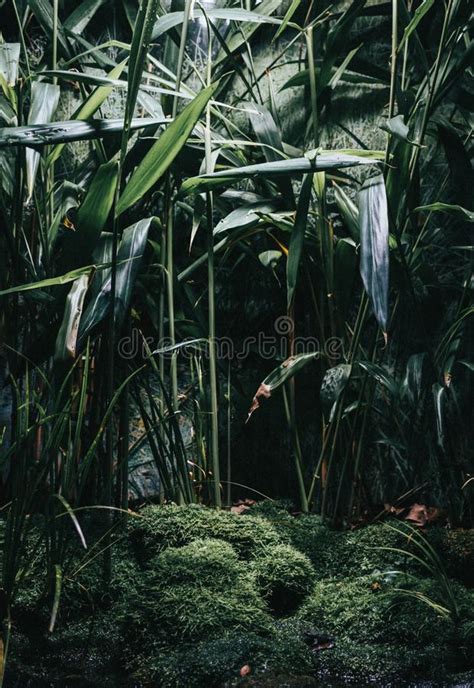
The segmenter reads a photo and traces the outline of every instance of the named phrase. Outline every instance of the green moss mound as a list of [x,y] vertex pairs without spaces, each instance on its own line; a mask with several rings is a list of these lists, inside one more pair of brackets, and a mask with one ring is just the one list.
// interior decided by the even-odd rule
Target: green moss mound
[[220,540],[200,539],[180,547],[171,547],[158,554],[149,561],[147,567],[137,574],[137,570],[123,564],[117,582],[117,600],[114,608],[126,632],[137,639],[150,633],[154,642],[189,641],[195,638],[212,638],[220,636],[229,629],[266,634],[271,632],[272,622],[265,603],[259,593],[246,565],[238,559],[237,554],[231,545]]
[[182,506],[151,506],[144,509],[130,523],[130,536],[138,557],[145,562],[161,551],[169,547],[181,546],[201,538],[216,538],[232,545],[240,558],[247,560],[266,547],[281,543],[281,538],[276,529],[265,519],[257,516],[245,517],[226,512],[221,512],[198,505]]
[[[435,581],[401,574],[392,577],[380,575],[343,580],[331,579],[317,582],[313,593],[302,607],[298,615],[300,619],[315,624],[333,639],[336,649],[321,654],[324,669],[331,673],[337,669],[356,675],[370,675],[376,672],[380,676],[393,673],[401,675],[431,675],[435,672],[447,672],[467,660],[470,652],[462,626],[456,624],[449,614],[440,613],[440,608],[447,604],[442,592]],[[473,599],[471,593],[464,588],[453,583],[452,590],[464,615],[471,613]],[[389,646],[398,648],[394,654],[388,651]],[[379,658],[374,665],[374,657]]]
[[293,612],[311,591],[315,580],[315,574],[314,569],[308,557],[289,545],[282,544],[271,548],[255,560],[253,567],[257,584],[259,589],[273,611],[280,615]]

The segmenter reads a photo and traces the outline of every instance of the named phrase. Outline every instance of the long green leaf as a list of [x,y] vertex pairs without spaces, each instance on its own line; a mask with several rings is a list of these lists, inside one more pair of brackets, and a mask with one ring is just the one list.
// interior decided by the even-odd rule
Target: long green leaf
[[415,208],[415,212],[443,212],[457,216],[469,222],[474,222],[474,212],[466,209],[459,205],[453,204],[448,204],[440,202],[436,202],[431,204]]
[[361,247],[360,270],[365,289],[369,297],[376,319],[385,332],[387,327],[388,309],[389,265],[389,230],[387,200],[383,176],[379,175],[365,182],[359,194],[360,235]]
[[417,9],[413,17],[409,23],[406,27],[404,31],[403,37],[398,46],[398,52],[402,49],[412,33],[416,30],[417,26],[434,4],[435,0],[424,0],[421,4]]
[[[267,15],[238,8],[213,8],[207,9],[205,13],[199,8],[195,8],[193,15],[196,20],[203,19],[206,15],[209,20],[218,19],[228,21],[245,22],[251,24],[263,24],[267,23],[280,25],[283,21]],[[156,39],[171,29],[183,23],[185,15],[183,11],[169,12],[157,20],[153,29],[152,40]]]
[[183,183],[180,191],[180,195],[199,193],[223,185],[235,182],[241,179],[257,177],[277,177],[283,175],[301,174],[322,171],[328,171],[362,165],[373,164],[380,162],[384,154],[378,151],[359,151],[355,154],[342,152],[332,152],[324,151],[313,156],[303,157],[234,168],[190,178]]
[[[116,119],[104,120],[100,119],[86,122],[71,120],[60,122],[53,122],[49,124],[16,127],[0,128],[0,148],[14,146],[39,147],[47,145],[100,138],[106,135],[123,131],[123,119]],[[150,126],[155,127],[159,125],[169,123],[170,120],[163,118],[138,118],[131,121],[131,129],[139,129]]]
[[100,269],[106,266],[88,265],[59,276],[10,288],[0,291],[0,296],[3,296],[14,293],[18,293],[40,289],[43,289],[55,286],[60,286],[74,281],[78,278],[96,269]]
[[118,162],[112,160],[100,166],[95,174],[85,198],[77,213],[75,248],[78,252],[78,260],[90,255],[94,249],[112,207],[118,179]]
[[192,102],[188,104],[153,145],[134,172],[117,204],[117,215],[121,214],[128,208],[142,198],[145,193],[156,183],[167,170],[183,147],[217,86],[213,85],[204,89]]

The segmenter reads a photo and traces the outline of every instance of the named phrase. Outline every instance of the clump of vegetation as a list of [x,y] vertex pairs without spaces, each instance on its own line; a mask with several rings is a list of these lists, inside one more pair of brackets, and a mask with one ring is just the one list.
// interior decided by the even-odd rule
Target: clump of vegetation
[[263,596],[268,602],[270,608],[278,614],[287,614],[294,611],[310,592],[313,586],[315,578],[314,569],[309,559],[303,554],[291,546],[282,544],[271,548],[256,559],[253,565],[253,569],[257,584]]
[[150,506],[142,510],[139,515],[130,522],[130,535],[138,556],[146,561],[169,546],[180,546],[204,538],[217,538],[231,544],[241,559],[247,560],[266,547],[275,545],[281,542],[281,538],[276,529],[265,519],[258,517],[243,517],[227,512],[217,512],[199,505],[179,506],[170,505],[163,507]]
[[[339,669],[354,673],[370,674],[374,667],[372,663],[374,656],[386,656],[387,645],[398,648],[395,661],[384,662],[393,672],[408,675],[414,671],[431,675],[433,669],[443,672],[466,660],[466,635],[449,613],[440,613],[440,608],[444,603],[436,581],[400,574],[382,574],[378,575],[319,581],[316,585],[313,593],[300,610],[298,617],[307,622],[316,624],[334,639],[336,651],[324,655],[325,665],[333,668],[339,663]],[[465,618],[471,615],[472,595],[462,586],[453,585]],[[364,655],[368,661],[364,668]]]

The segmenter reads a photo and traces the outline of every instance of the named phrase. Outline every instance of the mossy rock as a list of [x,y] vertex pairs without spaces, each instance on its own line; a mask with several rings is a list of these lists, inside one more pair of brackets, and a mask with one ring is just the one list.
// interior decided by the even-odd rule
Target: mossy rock
[[253,564],[253,569],[258,588],[272,610],[279,615],[286,614],[293,612],[311,591],[315,580],[315,574],[314,569],[308,557],[289,545],[282,544],[270,548],[264,553],[256,558]]
[[264,519],[260,517],[243,517],[232,513],[219,511],[197,505],[183,506],[152,506],[144,508],[130,523],[130,536],[137,555],[143,562],[148,561],[155,555],[168,547],[181,546],[201,538],[217,538],[231,544],[241,559],[249,560],[258,552],[269,546],[279,544],[281,539],[276,529]]
[[[450,616],[443,615],[439,610],[447,604],[436,581],[411,576],[399,575],[393,578],[381,575],[351,579],[318,581],[313,593],[302,607],[298,615],[300,619],[316,625],[334,641],[335,648],[324,653],[324,667],[329,673],[339,666],[340,671],[350,674],[364,674],[364,668],[374,670],[374,656],[379,656],[380,671],[391,674],[387,646],[398,648],[393,665],[393,672],[408,675],[418,666],[421,674],[428,676],[460,666],[469,661],[469,656],[472,651],[472,642],[452,620]],[[451,587],[464,617],[472,613],[473,595],[462,586],[452,582]]]
[[237,554],[230,544],[219,540],[204,539],[193,541],[181,547],[170,547],[151,559],[146,568],[136,571],[125,562],[116,583],[116,601],[114,612],[132,639],[140,641],[147,635],[147,642],[156,643],[175,641],[186,642],[196,638],[210,638],[219,637],[229,629],[266,634],[271,632],[272,620],[265,603],[257,589],[249,568],[246,563],[239,560]]

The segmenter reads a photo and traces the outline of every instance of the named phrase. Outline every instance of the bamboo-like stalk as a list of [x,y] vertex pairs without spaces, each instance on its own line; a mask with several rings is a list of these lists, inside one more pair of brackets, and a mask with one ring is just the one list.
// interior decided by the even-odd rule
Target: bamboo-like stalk
[[[210,388],[210,434],[210,449],[211,457],[214,505],[219,508],[222,504],[220,478],[219,441],[218,400],[217,353],[215,312],[215,278],[214,255],[213,198],[212,192],[208,191],[206,195],[207,237],[207,248],[208,258],[207,262],[208,276],[208,333]],[[205,126],[205,163],[207,172],[211,172],[212,168],[211,131],[211,106],[209,102],[206,107]],[[211,86],[212,64],[212,32],[208,22],[208,50],[206,76],[206,85]]]

